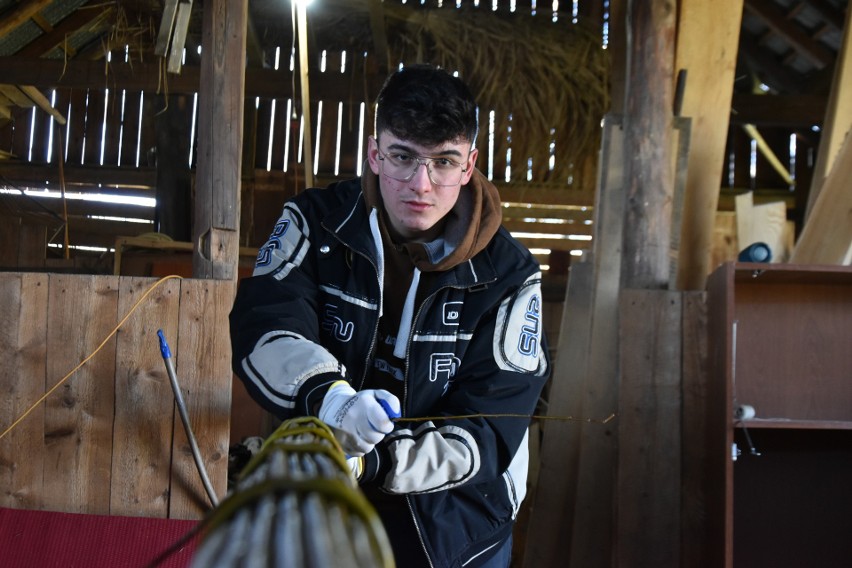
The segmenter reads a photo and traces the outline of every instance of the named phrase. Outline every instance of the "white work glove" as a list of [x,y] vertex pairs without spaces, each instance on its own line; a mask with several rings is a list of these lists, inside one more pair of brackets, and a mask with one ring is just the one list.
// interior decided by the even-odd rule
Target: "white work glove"
[[377,443],[393,430],[394,426],[392,419],[400,417],[400,403],[397,397],[385,390],[366,390],[357,392],[345,381],[336,381],[329,389],[324,398],[318,414],[319,419],[331,427],[337,440],[348,457],[358,457],[370,452]]

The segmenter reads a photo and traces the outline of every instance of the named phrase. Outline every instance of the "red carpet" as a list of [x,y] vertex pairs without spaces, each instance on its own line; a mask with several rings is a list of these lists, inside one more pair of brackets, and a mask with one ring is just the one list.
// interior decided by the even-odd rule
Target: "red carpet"
[[[40,511],[19,510],[0,508],[0,565],[4,568],[144,568],[197,525],[196,521],[74,514]],[[193,539],[157,565],[163,568],[182,568],[189,565],[197,539]]]

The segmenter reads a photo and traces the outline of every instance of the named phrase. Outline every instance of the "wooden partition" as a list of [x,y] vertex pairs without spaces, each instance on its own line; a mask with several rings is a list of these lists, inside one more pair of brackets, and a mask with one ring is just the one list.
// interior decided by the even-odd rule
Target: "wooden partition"
[[214,489],[220,497],[226,492],[231,394],[231,378],[227,318],[233,297],[233,283],[225,281],[27,273],[0,273],[0,425],[0,434],[91,354],[96,353],[0,440],[0,507],[100,514],[190,519],[202,517],[209,506],[176,406],[156,333],[161,328],[169,344],[191,424]]

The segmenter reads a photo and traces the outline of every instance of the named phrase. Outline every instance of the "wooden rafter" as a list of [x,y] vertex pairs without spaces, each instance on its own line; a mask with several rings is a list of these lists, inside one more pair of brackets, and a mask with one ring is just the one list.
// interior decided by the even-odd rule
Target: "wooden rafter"
[[15,57],[41,57],[57,47],[63,48],[68,38],[75,33],[90,26],[96,21],[103,18],[114,10],[113,6],[107,4],[98,9],[79,9],[73,12],[67,17],[54,25],[52,29],[41,35],[15,53]]
[[32,1],[20,3],[7,15],[0,20],[0,37],[5,36],[29,20],[36,14],[46,7],[51,4],[53,0],[32,0]]
[[832,64],[834,59],[830,51],[811,38],[802,28],[791,22],[787,15],[773,3],[768,0],[747,0],[745,7],[748,11],[760,19],[776,34],[782,37],[788,43],[802,56],[809,60],[812,64],[821,69]]
[[779,62],[774,58],[767,54],[765,50],[759,48],[759,43],[757,39],[742,31],[739,50],[741,55],[748,63],[750,68],[759,73],[759,79],[777,91],[788,93],[800,93],[803,87],[802,83],[790,69]]
[[825,116],[827,97],[820,95],[759,95],[734,93],[732,102],[731,124],[753,124],[757,126],[780,126],[794,128],[809,128],[815,125],[821,125]]

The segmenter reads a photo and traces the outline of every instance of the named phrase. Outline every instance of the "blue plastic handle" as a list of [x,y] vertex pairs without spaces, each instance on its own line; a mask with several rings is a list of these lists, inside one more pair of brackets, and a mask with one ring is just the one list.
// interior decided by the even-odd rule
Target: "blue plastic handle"
[[160,346],[161,353],[163,358],[167,359],[171,358],[171,354],[170,349],[166,341],[164,334],[162,330],[158,330],[157,334],[158,334]]
[[387,401],[379,398],[378,401],[385,411],[389,418],[393,419],[394,418],[400,418],[401,414],[393,410]]

